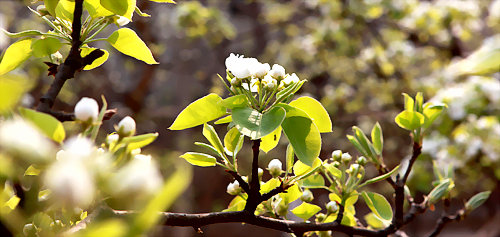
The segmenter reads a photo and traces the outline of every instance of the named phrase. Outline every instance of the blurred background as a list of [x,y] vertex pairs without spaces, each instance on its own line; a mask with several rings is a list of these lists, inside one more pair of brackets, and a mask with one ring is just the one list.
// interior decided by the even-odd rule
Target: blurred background
[[[452,194],[451,211],[459,209],[468,198],[480,191],[492,190],[491,199],[461,222],[448,224],[441,236],[499,236],[500,208],[500,71],[490,77],[470,76],[456,76],[448,65],[467,56],[486,41],[500,43],[500,0],[223,0],[178,1],[174,4],[159,4],[144,0],[137,0],[139,8],[153,17],[147,18],[136,15],[127,26],[135,30],[151,49],[159,65],[148,65],[118,52],[106,44],[93,44],[111,52],[108,61],[97,69],[80,73],[65,85],[55,106],[59,110],[72,111],[76,102],[83,96],[98,99],[104,95],[112,108],[118,108],[118,114],[104,125],[111,133],[114,124],[128,114],[138,121],[138,133],[159,132],[159,138],[142,153],[153,154],[167,174],[172,163],[185,162],[177,157],[184,152],[200,150],[192,142],[204,140],[199,127],[181,131],[171,131],[167,129],[181,110],[194,100],[211,92],[224,96],[228,94],[216,74],[225,75],[225,58],[232,52],[255,58],[264,63],[283,65],[288,73],[295,72],[302,79],[308,80],[298,94],[311,96],[321,101],[331,116],[334,126],[333,133],[323,135],[322,159],[329,158],[333,150],[340,149],[359,155],[345,137],[355,124],[367,132],[377,120],[383,128],[385,142],[384,156],[389,167],[394,167],[411,153],[411,138],[394,123],[394,118],[403,107],[402,93],[414,94],[422,90],[425,98],[446,102],[450,109],[436,123],[435,129],[424,141],[424,153],[416,163],[409,183],[417,202],[433,187],[432,160],[444,169],[450,165],[454,169],[457,192]],[[226,186],[233,179],[221,169],[195,167],[194,178],[189,190],[177,201],[172,211],[192,213],[222,211],[233,197],[226,193]],[[220,224],[204,227],[201,235],[189,228],[163,227],[154,233],[160,236],[288,236],[279,232],[242,224]],[[15,32],[31,29],[47,30],[47,26],[26,8],[32,1],[1,0],[0,5],[0,28]],[[24,98],[25,107],[35,106],[53,78],[47,75],[47,68],[40,59],[31,59],[19,70],[33,80],[32,95]],[[420,236],[429,233],[443,208],[438,205],[435,211],[428,211],[404,229],[410,236]],[[266,167],[272,158],[284,159],[285,143],[267,154],[261,155],[261,167]],[[250,148],[245,146],[240,161],[243,170],[250,165]],[[390,198],[391,186],[381,183],[372,187]],[[0,33],[0,52],[15,40]],[[315,190],[316,203],[323,205],[329,198],[320,190]],[[361,200],[356,204],[360,218],[369,211]],[[226,126],[216,126],[219,133],[226,131]],[[375,170],[368,170],[368,175],[375,175]],[[105,37],[117,28],[110,28]]]

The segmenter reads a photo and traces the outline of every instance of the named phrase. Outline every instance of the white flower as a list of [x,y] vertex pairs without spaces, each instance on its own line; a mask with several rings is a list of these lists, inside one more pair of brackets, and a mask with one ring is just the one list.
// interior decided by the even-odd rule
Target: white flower
[[85,159],[91,156],[96,150],[96,148],[92,142],[88,138],[84,137],[72,137],[65,142],[63,146],[63,150],[59,151],[56,156],[57,160],[70,160],[68,159],[80,160]]
[[122,16],[118,16],[120,17],[116,20],[116,24],[121,27],[126,25],[131,21],[127,18]]
[[341,157],[341,160],[345,163],[347,163],[351,161],[352,157],[349,153],[343,153]]
[[135,160],[137,160],[148,163],[149,164],[151,163],[151,159],[152,159],[151,155],[136,154],[134,157]]
[[270,76],[271,75],[267,75],[262,79],[262,83],[264,87],[264,88],[270,91],[274,90],[276,88],[277,84],[277,80]]
[[130,136],[134,134],[136,129],[136,124],[134,119],[129,116],[127,116],[121,120],[118,125],[118,133],[121,135],[126,136]]
[[282,84],[283,83],[285,87],[289,85],[300,81],[300,80],[296,74],[294,72],[292,75],[288,75],[282,80]]
[[236,55],[232,53],[230,55],[225,61],[226,68],[236,77],[239,78],[247,78],[251,76],[252,75],[250,69],[254,67],[254,65],[260,64],[257,59],[253,58],[244,58],[244,55]]
[[74,111],[76,119],[86,122],[89,121],[96,121],[98,116],[99,111],[98,110],[98,105],[96,101],[94,99],[86,97],[83,97],[75,106]]
[[232,70],[230,70],[232,74],[236,77],[241,79],[250,77],[251,75],[251,73],[249,69],[246,65],[240,64],[240,65],[233,67]]
[[84,208],[90,205],[93,201],[95,189],[93,179],[83,163],[77,160],[62,160],[54,163],[47,171],[45,177],[45,183],[57,200],[69,206],[75,206]]
[[282,162],[278,159],[274,159],[270,161],[268,165],[268,169],[270,173],[273,177],[277,177],[277,176],[281,175],[282,171]]
[[269,71],[269,74],[276,79],[281,79],[285,77],[285,71],[284,67],[278,64],[274,64],[271,71]]
[[18,154],[32,162],[37,161],[43,161],[48,160],[52,153],[53,147],[52,143],[44,136],[43,136],[39,130],[29,123],[19,118],[15,118],[17,119],[4,121],[0,125],[0,147],[10,152]]
[[330,201],[326,206],[327,212],[330,213],[334,213],[338,210],[338,206],[336,202],[334,201]]
[[235,180],[233,183],[229,183],[227,187],[227,193],[231,195],[235,195],[239,194],[241,190],[240,191],[240,187],[239,182]]
[[342,156],[342,151],[340,150],[336,150],[332,152],[332,156],[333,160],[338,161],[340,161]]
[[145,157],[136,157],[128,163],[115,174],[110,180],[110,187],[114,194],[119,196],[136,195],[140,196],[144,195],[148,196],[153,194],[161,188],[162,184],[162,177],[155,163],[153,162],[147,162]]
[[268,63],[262,64],[264,63],[256,62],[258,63],[251,64],[249,68],[252,75],[253,76],[259,78],[261,78],[265,76],[270,70],[271,69],[269,64]]

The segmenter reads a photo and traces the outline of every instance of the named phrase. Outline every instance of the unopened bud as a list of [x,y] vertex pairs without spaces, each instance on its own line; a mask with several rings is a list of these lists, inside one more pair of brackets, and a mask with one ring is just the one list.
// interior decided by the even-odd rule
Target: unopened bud
[[323,213],[318,213],[316,216],[316,222],[320,223],[324,221],[325,220],[327,216]]
[[118,125],[118,131],[117,131],[120,136],[131,136],[135,134],[136,126],[135,120],[129,116],[127,116],[121,120]]
[[75,106],[74,111],[76,119],[77,119],[84,122],[92,122],[97,120],[98,114],[99,113],[98,109],[98,105],[96,101],[94,99],[86,97],[83,97]]
[[312,192],[308,189],[306,189],[302,194],[300,198],[303,202],[309,202],[313,201],[314,197]]
[[336,202],[335,201],[331,201],[326,205],[327,213],[330,214],[334,213],[338,210],[338,206]]
[[340,150],[336,150],[332,152],[332,159],[335,161],[340,161],[342,156],[342,151]]
[[352,160],[352,156],[348,153],[343,153],[341,157],[342,162],[344,163],[348,163]]
[[357,163],[362,166],[366,165],[367,161],[367,160],[364,156],[360,156],[359,158],[358,156]]
[[282,171],[282,162],[278,159],[274,159],[270,161],[268,165],[268,169],[271,175],[275,178],[281,175]]
[[285,76],[285,71],[284,67],[278,64],[274,64],[271,71],[269,71],[269,74],[276,79],[279,80],[283,79]]
[[235,180],[233,183],[229,183],[227,187],[227,193],[231,195],[238,195],[241,191],[241,189],[238,181]]

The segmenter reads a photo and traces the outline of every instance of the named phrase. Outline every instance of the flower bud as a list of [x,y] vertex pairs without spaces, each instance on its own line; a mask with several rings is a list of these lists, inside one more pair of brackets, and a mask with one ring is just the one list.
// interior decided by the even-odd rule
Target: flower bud
[[269,71],[269,74],[274,78],[278,80],[280,80],[284,78],[285,76],[285,71],[284,67],[278,64],[274,64],[271,71]]
[[282,171],[282,162],[278,159],[274,159],[270,161],[268,165],[268,169],[271,175],[275,178],[281,175]]
[[96,121],[99,113],[98,108],[99,110],[98,105],[96,101],[94,99],[86,97],[83,97],[75,106],[74,111],[76,119],[77,119],[84,122],[92,122]]
[[316,222],[319,223],[323,222],[326,218],[327,216],[323,213],[318,213],[316,216]]
[[242,80],[236,77],[235,77],[231,79],[231,85],[235,87],[240,87],[242,83]]
[[264,89],[269,90],[267,91],[272,91],[276,88],[277,84],[277,80],[272,77],[268,75],[266,75],[262,81],[263,86],[264,84]]
[[263,173],[263,169],[259,168],[258,169],[258,175],[259,179],[262,179]]
[[139,200],[145,197],[149,197],[161,189],[163,179],[156,164],[149,158],[134,157],[134,158],[114,174],[109,180],[109,186],[115,196],[120,197],[127,197],[132,199]]
[[358,164],[352,164],[346,172],[350,174],[351,176],[356,177],[356,176],[358,173],[360,169],[360,165]]
[[336,161],[335,160],[332,164],[335,168],[339,168],[340,166],[340,162]]
[[280,201],[278,205],[277,205],[275,209],[276,209],[276,213],[280,216],[286,216],[288,212],[288,207],[289,205],[282,201]]
[[109,134],[106,138],[105,142],[108,146],[118,141],[119,137],[120,136],[116,133],[111,133],[113,134]]
[[134,160],[137,160],[148,163],[149,164],[151,164],[151,159],[152,159],[151,155],[136,154],[135,156],[134,154]]
[[340,150],[336,150],[332,152],[332,159],[335,161],[341,161],[342,153],[342,151]]
[[344,163],[348,163],[352,160],[352,156],[348,153],[343,153],[341,157],[342,162]]
[[50,14],[46,8],[46,6],[44,5],[39,5],[36,9],[36,10],[41,16],[45,16]]
[[231,195],[238,195],[241,191],[241,189],[238,181],[235,180],[233,183],[229,183],[227,187],[227,193]]
[[336,202],[334,201],[330,201],[326,206],[327,212],[328,214],[332,214],[336,212],[338,210],[338,206]]
[[309,202],[313,201],[314,197],[312,192],[308,189],[306,189],[302,194],[300,198],[303,202]]
[[118,131],[117,131],[120,136],[131,136],[135,134],[136,126],[135,120],[129,116],[127,116],[121,120],[118,125]]
[[116,24],[121,27],[126,25],[131,21],[127,18],[122,16],[119,16],[116,20]]
[[360,156],[359,158],[358,156],[357,163],[362,166],[366,165],[367,161],[367,160],[364,156]]
[[266,75],[267,75],[270,70],[270,65],[267,63],[260,63],[259,62],[252,64],[250,67],[250,71],[253,77],[262,78]]

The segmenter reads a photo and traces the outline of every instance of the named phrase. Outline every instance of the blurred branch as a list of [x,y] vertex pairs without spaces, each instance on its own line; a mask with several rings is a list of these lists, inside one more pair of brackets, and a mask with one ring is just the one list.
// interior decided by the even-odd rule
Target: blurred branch
[[439,220],[437,223],[437,224],[433,231],[429,236],[429,237],[433,237],[438,235],[442,230],[445,226],[447,224],[451,222],[452,221],[458,221],[462,219],[464,217],[465,213],[465,209],[460,209],[460,210],[455,213],[457,214],[451,215],[443,215]]

